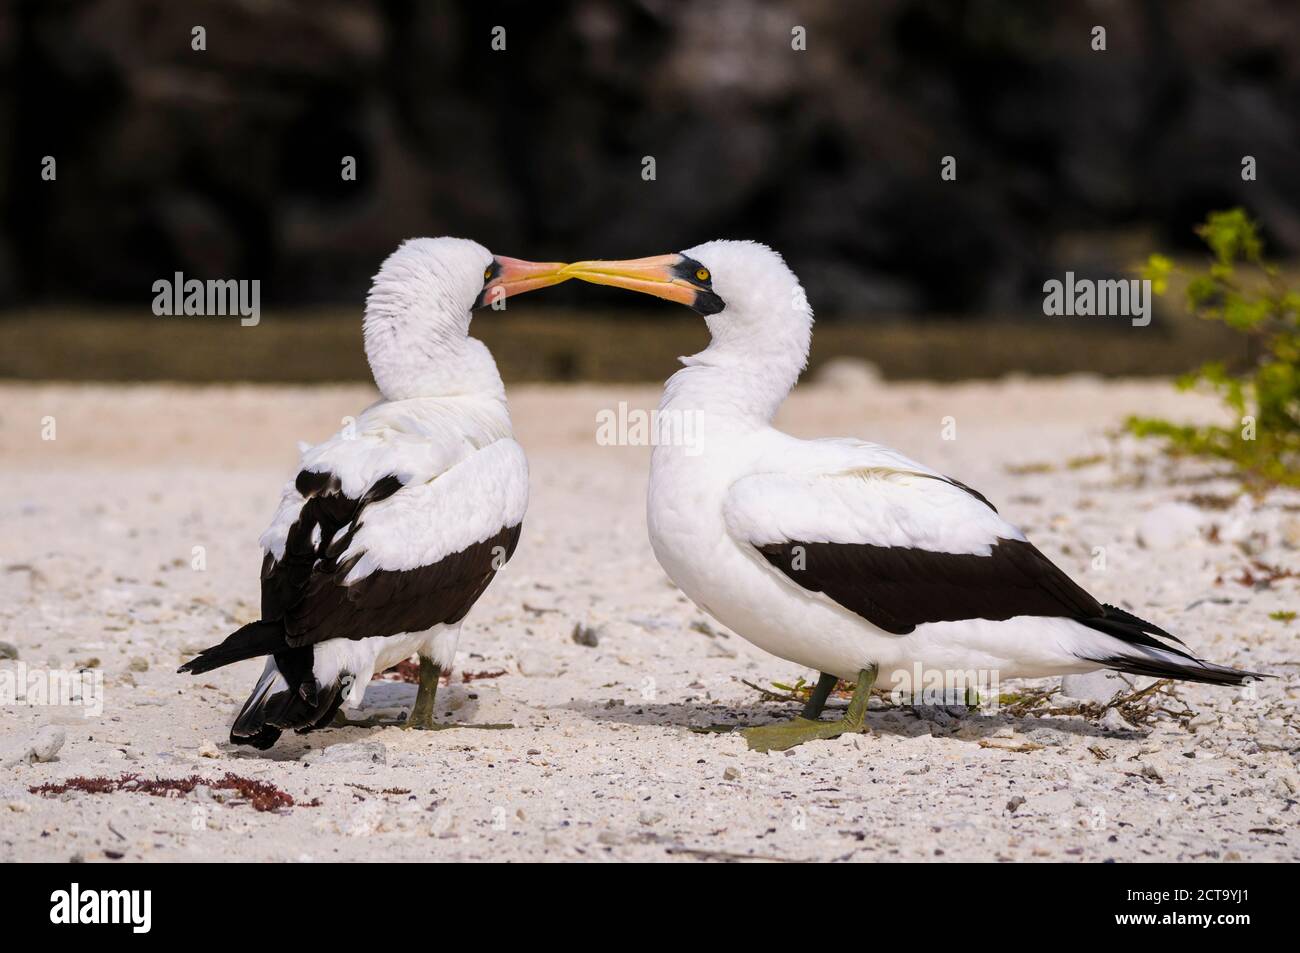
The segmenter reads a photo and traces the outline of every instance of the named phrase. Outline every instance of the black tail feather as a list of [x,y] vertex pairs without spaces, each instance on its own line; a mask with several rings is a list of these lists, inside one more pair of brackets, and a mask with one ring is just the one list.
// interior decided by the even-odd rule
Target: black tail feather
[[1103,605],[1103,616],[1075,618],[1079,623],[1132,646],[1131,650],[1101,657],[1090,657],[1089,661],[1125,673],[1162,679],[1171,678],[1208,684],[1240,686],[1247,681],[1271,676],[1234,669],[1198,659],[1187,650],[1180,639],[1161,628],[1115,606]]
[[242,708],[231,729],[230,739],[233,744],[249,745],[262,750],[272,747],[285,729],[303,733],[327,726],[342,703],[344,696],[342,677],[328,685],[318,686],[313,669],[314,654],[311,648],[287,650],[277,653]]
[[236,735],[232,729],[230,739],[233,744],[246,745],[264,751],[270,749],[279,739],[282,733],[280,729],[270,725],[263,725],[252,734],[244,735]]
[[179,673],[200,674],[236,662],[260,656],[268,655],[287,648],[282,622],[257,621],[245,625],[230,635],[220,644],[203,650],[193,659],[178,668]]
[[1158,657],[1154,655],[1148,656],[1114,656],[1092,660],[1106,667],[1130,674],[1147,676],[1159,679],[1176,679],[1207,684],[1239,686],[1251,680],[1273,677],[1264,674],[1240,670],[1194,659],[1189,656],[1185,662],[1180,656]]
[[1184,649],[1168,644],[1159,639],[1171,640],[1181,646],[1181,641],[1161,628],[1119,608],[1109,605],[1102,605],[1104,615],[1075,617],[1077,622],[1127,643],[1173,653],[1191,659],[1195,658]]
[[1125,624],[1136,628],[1143,632],[1153,634],[1176,642],[1180,645],[1184,644],[1182,640],[1160,627],[1136,616],[1118,607],[1108,604],[1102,605],[1106,618],[1114,622]]

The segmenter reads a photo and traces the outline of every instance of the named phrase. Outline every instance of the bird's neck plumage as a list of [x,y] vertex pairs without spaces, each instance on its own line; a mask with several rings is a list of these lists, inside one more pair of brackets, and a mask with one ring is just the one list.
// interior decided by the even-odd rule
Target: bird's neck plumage
[[465,334],[468,319],[459,327],[412,321],[393,321],[368,316],[364,328],[366,354],[376,385],[387,400],[397,401],[421,398],[472,396],[505,401],[504,386],[491,353],[483,343]]
[[398,401],[381,400],[367,409],[357,426],[363,430],[379,426],[403,434],[444,442],[448,440],[466,440],[473,446],[484,447],[498,440],[513,436],[512,424],[504,396],[498,398],[472,394],[449,396],[410,398]]
[[737,426],[759,428],[769,426],[783,401],[795,385],[807,362],[811,339],[811,325],[809,321],[788,324],[779,335],[749,333],[734,327],[726,333],[715,332],[714,340],[703,352],[681,359],[685,366],[668,380],[660,406],[661,410],[690,411],[726,419]]

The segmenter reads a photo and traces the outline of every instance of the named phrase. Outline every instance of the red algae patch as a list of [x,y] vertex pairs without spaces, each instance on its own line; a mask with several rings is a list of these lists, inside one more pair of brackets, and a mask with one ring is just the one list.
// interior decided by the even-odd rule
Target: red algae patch
[[89,794],[103,794],[119,792],[139,793],[162,798],[183,797],[201,786],[210,788],[214,791],[229,791],[251,804],[256,811],[265,812],[297,806],[316,807],[320,803],[318,799],[299,805],[291,795],[269,783],[243,777],[227,772],[222,778],[214,780],[195,775],[184,778],[143,778],[136,774],[123,774],[116,778],[100,777],[74,777],[62,782],[51,782],[29,788],[30,793],[53,797],[73,790]]

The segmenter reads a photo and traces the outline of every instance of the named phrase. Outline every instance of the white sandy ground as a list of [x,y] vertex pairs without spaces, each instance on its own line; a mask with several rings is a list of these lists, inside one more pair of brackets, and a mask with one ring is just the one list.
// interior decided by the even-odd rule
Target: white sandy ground
[[[468,618],[457,667],[506,675],[463,684],[458,673],[439,695],[439,714],[463,723],[513,722],[512,731],[351,729],[288,737],[268,754],[227,746],[227,727],[262,663],[250,661],[197,678],[175,674],[177,664],[257,614],[258,538],[295,463],[294,441],[323,439],[372,398],[368,388],[1,386],[0,634],[31,668],[93,666],[104,675],[104,714],[86,719],[76,708],[0,708],[0,860],[649,860],[715,858],[802,860],[1300,860],[1296,639],[1300,624],[1270,620],[1270,612],[1300,609],[1300,579],[1280,579],[1267,588],[1234,583],[1251,560],[1300,569],[1300,495],[1277,492],[1227,511],[1200,507],[1190,530],[1148,518],[1149,548],[1136,542],[1143,515],[1159,504],[1234,491],[1205,464],[1171,463],[1147,445],[1107,436],[1127,412],[1205,416],[1213,407],[1159,382],[1015,381],[947,386],[878,383],[841,374],[838,383],[801,387],[780,420],[797,435],[856,435],[892,444],[980,489],[1092,592],[1169,627],[1211,660],[1280,674],[1250,698],[1235,690],[1188,686],[1181,699],[1197,716],[1124,732],[1072,717],[951,716],[931,709],[872,710],[869,733],[806,745],[786,754],[751,754],[739,736],[695,733],[688,727],[789,717],[796,706],[763,700],[739,678],[765,685],[812,674],[708,627],[655,564],[643,528],[647,450],[595,445],[597,410],[654,406],[658,388],[513,387],[511,407],[532,467],[532,500],[518,554]],[[136,794],[37,796],[28,787],[81,775],[218,776],[227,771],[276,784],[306,805],[267,814],[199,792],[173,800]],[[53,762],[11,764],[49,724],[67,738]],[[374,683],[371,701],[412,698],[415,686]],[[597,629],[595,648],[571,640],[575,623]],[[941,419],[956,417],[957,440],[942,440]],[[40,440],[44,417],[55,417],[57,440]],[[206,571],[191,569],[193,546],[205,547]],[[1106,570],[1091,566],[1097,546],[1105,547]],[[1098,454],[1105,460],[1071,468],[1065,462]]]

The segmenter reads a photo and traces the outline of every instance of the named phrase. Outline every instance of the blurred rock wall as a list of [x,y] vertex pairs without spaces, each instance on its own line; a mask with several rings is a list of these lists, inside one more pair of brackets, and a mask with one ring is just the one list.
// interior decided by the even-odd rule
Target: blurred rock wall
[[[1300,5],[1293,0],[1025,2],[1017,0],[771,0],[569,0],[519,4],[323,0],[9,0],[0,7],[0,208],[0,302],[148,302],[151,281],[172,274],[261,278],[265,304],[359,301],[368,278],[400,239],[416,234],[464,233],[504,253],[539,258],[641,255],[681,248],[715,237],[756,237],[782,249],[804,278],[819,312],[986,312],[1037,305],[1044,275],[1118,267],[1150,245],[1192,247],[1190,227],[1210,209],[1243,202],[1264,221],[1274,251],[1300,252]],[[1240,181],[1242,155],[1258,158],[1259,181]],[[958,181],[940,181],[940,158],[957,157]],[[40,181],[43,155],[57,157],[57,181]],[[1092,26],[1107,27],[1107,52],[1090,49]],[[357,181],[341,180],[342,156],[357,157]],[[807,51],[790,49],[794,25],[807,28]],[[205,26],[207,51],[191,50],[192,26]],[[491,49],[493,26],[506,26],[506,51]],[[642,157],[655,157],[657,179],[642,180]]]

